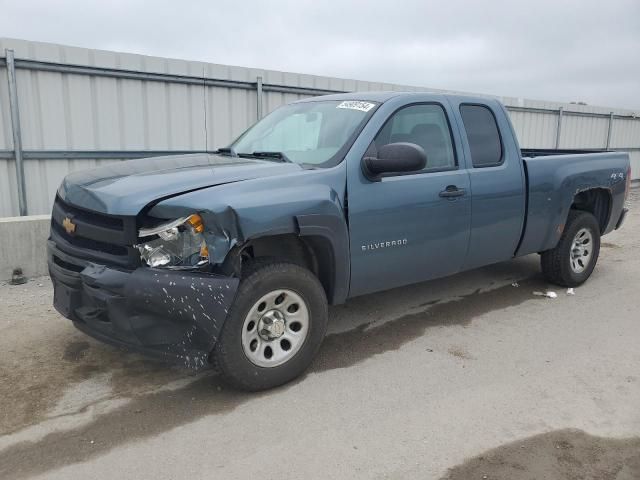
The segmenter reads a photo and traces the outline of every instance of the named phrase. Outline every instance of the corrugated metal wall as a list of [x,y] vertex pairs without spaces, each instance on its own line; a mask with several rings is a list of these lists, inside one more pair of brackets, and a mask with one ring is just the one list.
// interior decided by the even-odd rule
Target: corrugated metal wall
[[[384,90],[422,91],[431,89],[315,76],[144,56],[0,38],[0,57],[9,49],[15,51],[18,104],[20,110],[28,214],[48,213],[57,187],[63,176],[69,172],[119,160],[113,152],[211,150],[227,144],[258,118],[258,95],[262,98],[262,113],[267,113],[284,104],[309,96],[331,91]],[[610,148],[631,149],[636,178],[640,172],[640,119],[630,118],[632,111],[509,98],[501,98],[508,108],[523,148],[556,148],[558,109],[564,109],[559,148],[605,148],[609,133],[609,115],[612,111]],[[0,217],[18,215],[18,198],[13,148],[6,61],[0,60]],[[65,159],[64,151],[89,151],[88,159],[77,155]],[[96,71],[74,70],[68,66],[94,67]],[[261,95],[258,88],[259,76],[263,86]],[[95,151],[104,152],[103,159]]]

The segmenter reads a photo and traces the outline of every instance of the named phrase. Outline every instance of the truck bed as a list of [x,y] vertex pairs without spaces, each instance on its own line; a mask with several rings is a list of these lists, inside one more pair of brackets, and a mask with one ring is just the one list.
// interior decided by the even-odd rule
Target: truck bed
[[604,212],[601,225],[603,235],[614,229],[621,214],[624,205],[625,185],[629,170],[629,154],[622,152],[575,150],[532,150],[522,149],[524,171],[527,185],[526,213],[522,238],[516,256],[548,250],[556,245],[564,228],[564,223],[570,209],[580,193],[589,190],[597,190],[603,194],[606,204],[602,206]]

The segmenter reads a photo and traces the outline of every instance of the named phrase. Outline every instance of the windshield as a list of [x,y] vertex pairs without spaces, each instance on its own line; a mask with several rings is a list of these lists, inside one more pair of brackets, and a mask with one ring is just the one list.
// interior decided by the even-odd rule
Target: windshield
[[229,152],[241,156],[252,156],[271,159],[278,158],[284,161],[290,161],[310,167],[330,167],[340,162],[353,141],[356,134],[375,109],[378,104],[374,102],[352,101],[315,101],[286,105],[276,110],[261,120],[248,130],[230,146]]

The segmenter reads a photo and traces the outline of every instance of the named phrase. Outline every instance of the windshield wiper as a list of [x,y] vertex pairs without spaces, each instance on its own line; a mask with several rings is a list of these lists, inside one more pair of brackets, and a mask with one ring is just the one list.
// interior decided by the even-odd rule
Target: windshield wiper
[[225,148],[220,148],[213,153],[220,154],[224,154],[228,155],[232,157],[238,157],[238,155],[232,147],[223,147]]
[[293,163],[283,152],[273,151],[255,151],[249,154],[238,154],[243,157],[243,156],[258,158],[263,158],[268,160],[272,160],[271,159],[285,163]]

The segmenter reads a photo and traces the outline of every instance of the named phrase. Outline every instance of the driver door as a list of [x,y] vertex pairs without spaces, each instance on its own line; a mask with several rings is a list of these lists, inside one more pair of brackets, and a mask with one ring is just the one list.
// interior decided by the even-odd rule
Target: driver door
[[385,174],[377,181],[367,179],[360,170],[349,172],[348,187],[351,263],[350,297],[453,274],[460,270],[465,260],[469,241],[471,214],[470,187],[468,171],[459,160],[450,125],[447,109],[443,104],[432,102],[404,106],[392,114],[378,133],[369,148],[367,155],[374,155],[382,145],[399,142],[415,143],[423,148],[427,156],[427,166],[421,171],[398,174]]

